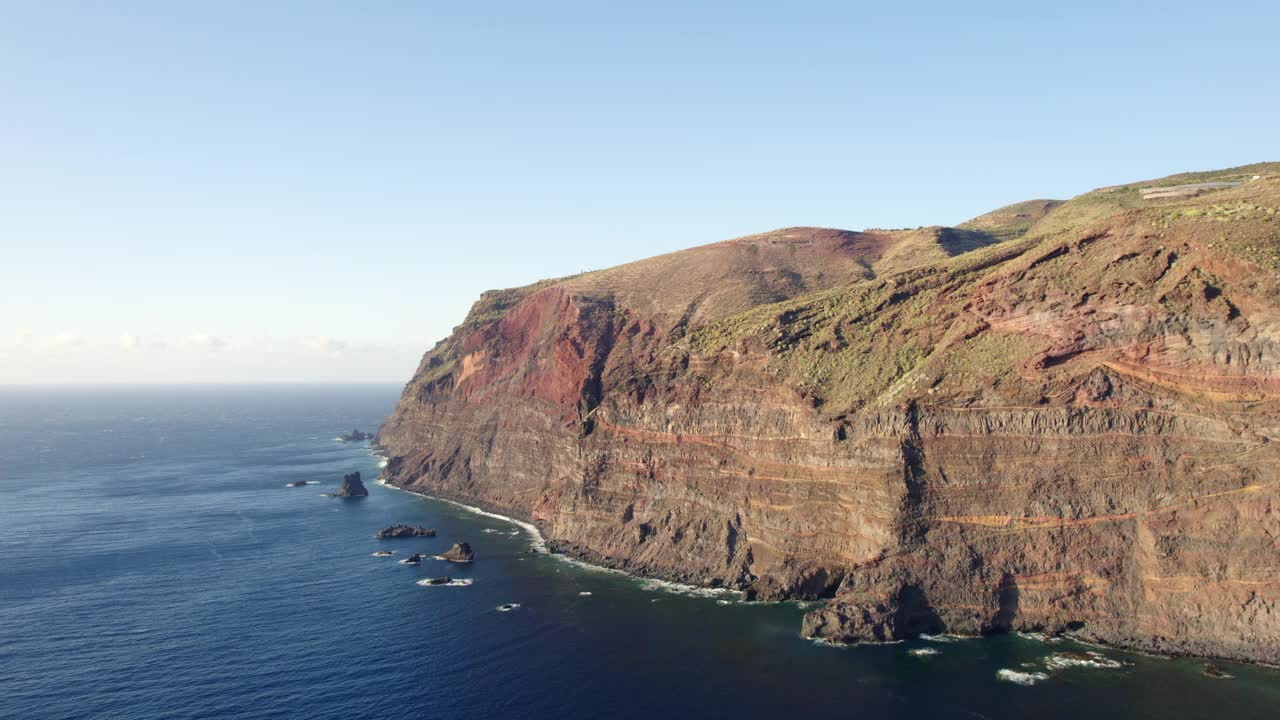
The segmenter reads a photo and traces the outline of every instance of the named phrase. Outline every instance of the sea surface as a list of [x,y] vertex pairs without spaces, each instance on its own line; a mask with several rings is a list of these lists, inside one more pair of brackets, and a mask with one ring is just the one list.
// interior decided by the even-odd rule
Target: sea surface
[[[190,718],[788,718],[1274,718],[1280,715],[1280,670],[1219,664],[1233,678],[1206,678],[1199,660],[1164,659],[1009,634],[980,640],[924,639],[889,645],[833,648],[799,638],[802,605],[753,604],[582,566],[547,554],[530,554],[537,538],[513,523],[370,483],[365,499],[325,498],[351,470],[376,477],[379,460],[362,444],[340,444],[334,437],[354,427],[371,431],[390,412],[400,389],[388,385],[75,389],[0,389],[0,719],[88,718],[173,719]],[[472,543],[478,560],[468,567],[428,559],[416,568],[396,562],[412,552],[438,553],[459,539]],[[436,538],[377,541],[373,532],[393,522],[423,523],[440,531]],[[1094,665],[1053,668],[1068,650],[1097,653]],[[472,583],[423,588],[415,581],[442,574]],[[371,552],[394,548],[393,558],[373,558]],[[296,479],[319,484],[286,489]]]

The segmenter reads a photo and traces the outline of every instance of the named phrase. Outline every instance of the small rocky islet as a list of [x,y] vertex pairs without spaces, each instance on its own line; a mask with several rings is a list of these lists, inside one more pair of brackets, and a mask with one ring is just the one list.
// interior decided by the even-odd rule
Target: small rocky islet
[[474,552],[469,544],[465,542],[460,542],[455,544],[448,550],[435,558],[455,563],[469,563],[474,561]]
[[358,429],[353,428],[351,432],[338,436],[338,440],[342,442],[361,442],[370,440],[373,438],[373,434],[363,432]]
[[434,529],[418,526],[397,523],[387,527],[377,532],[374,537],[377,539],[393,539],[419,537],[436,537],[436,532]]
[[360,472],[357,471],[352,473],[344,475],[341,486],[335,493],[325,494],[330,497],[368,497],[368,491],[362,481]]

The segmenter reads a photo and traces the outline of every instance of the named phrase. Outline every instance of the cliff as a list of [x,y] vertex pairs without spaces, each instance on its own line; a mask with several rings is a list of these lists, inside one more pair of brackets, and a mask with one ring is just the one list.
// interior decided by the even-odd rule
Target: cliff
[[376,440],[389,454],[387,482],[533,519],[559,551],[633,572],[745,590],[757,598],[831,598],[804,621],[805,634],[838,642],[897,638],[919,632],[1068,631],[1085,639],[1158,651],[1280,663],[1280,472],[1275,441],[1280,420],[1280,163],[1145,181],[1141,187],[1209,182],[1243,182],[1195,196],[1145,199],[1136,185],[1101,189],[1064,202],[1030,200],[952,228],[854,232],[799,227],[722,242],[592,273],[484,295],[453,334],[428,352]]

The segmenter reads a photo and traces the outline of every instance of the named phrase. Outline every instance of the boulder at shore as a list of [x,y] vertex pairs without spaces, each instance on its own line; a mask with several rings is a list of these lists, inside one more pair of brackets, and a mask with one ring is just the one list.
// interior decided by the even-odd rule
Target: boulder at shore
[[361,475],[358,471],[356,472],[344,475],[340,489],[333,495],[336,497],[363,497],[368,495],[368,491],[361,481]]
[[379,531],[374,538],[381,539],[407,538],[414,537],[435,537],[436,530],[419,526],[414,526],[403,524],[394,524]]
[[448,551],[436,557],[440,559],[458,563],[466,563],[474,561],[474,554],[470,545],[464,541],[460,543],[455,543]]

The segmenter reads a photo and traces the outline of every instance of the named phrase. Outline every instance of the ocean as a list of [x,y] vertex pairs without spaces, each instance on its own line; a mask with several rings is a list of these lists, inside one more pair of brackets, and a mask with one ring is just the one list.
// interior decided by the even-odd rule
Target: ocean
[[[354,427],[372,431],[395,404],[398,386],[218,387],[0,389],[0,719],[123,718],[138,720],[196,718],[742,718],[808,715],[826,718],[1274,718],[1280,703],[1280,670],[1218,663],[1231,678],[1207,677],[1200,660],[1159,658],[1011,634],[981,639],[923,639],[888,645],[834,648],[800,638],[801,603],[743,604],[733,596],[666,585],[531,552],[538,540],[518,524],[375,484],[379,460],[362,444],[341,444],[334,437]],[[396,562],[412,552],[439,553],[456,541],[469,541],[478,557],[469,567],[428,559],[415,568]],[[379,542],[372,534],[395,521],[435,527],[438,537]],[[359,470],[371,492],[363,499],[328,498],[345,473]],[[443,574],[472,583],[423,588],[416,581]],[[391,559],[371,556],[383,548],[397,551]],[[320,484],[287,488],[298,479]]]

